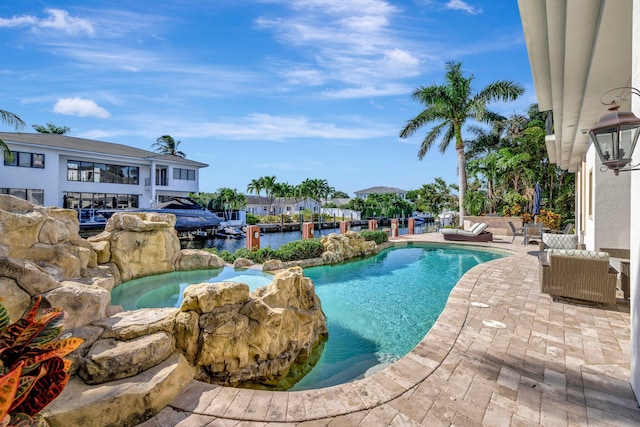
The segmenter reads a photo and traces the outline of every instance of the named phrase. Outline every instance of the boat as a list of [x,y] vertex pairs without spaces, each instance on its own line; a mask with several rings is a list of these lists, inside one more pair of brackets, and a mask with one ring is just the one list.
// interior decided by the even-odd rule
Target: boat
[[117,212],[144,212],[167,213],[174,214],[176,218],[175,230],[179,232],[199,232],[199,234],[205,233],[209,235],[213,234],[220,227],[221,219],[214,213],[204,208],[191,198],[185,197],[175,197],[170,200],[158,204],[151,208],[136,208],[120,210],[115,209],[105,210],[99,210],[97,213],[108,219],[112,215]]
[[215,236],[217,237],[238,239],[246,237],[246,234],[238,227],[225,226],[215,230]]

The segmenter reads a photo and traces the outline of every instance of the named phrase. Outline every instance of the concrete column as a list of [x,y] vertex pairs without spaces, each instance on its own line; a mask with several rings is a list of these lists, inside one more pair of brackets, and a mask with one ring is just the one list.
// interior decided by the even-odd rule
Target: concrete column
[[340,230],[340,234],[346,234],[346,233],[348,230],[349,226],[349,222],[347,221],[341,221],[339,224]]
[[373,231],[378,229],[378,224],[377,220],[373,219],[368,221],[368,226],[369,230]]
[[260,247],[260,227],[256,225],[247,226],[246,235],[246,248],[250,251],[257,251]]
[[391,237],[398,237],[399,231],[399,223],[398,219],[391,219]]
[[415,219],[413,218],[409,218],[408,221],[408,234],[413,235],[415,232]]
[[302,234],[302,239],[313,239],[314,237],[314,224],[311,222],[307,223],[303,223]]

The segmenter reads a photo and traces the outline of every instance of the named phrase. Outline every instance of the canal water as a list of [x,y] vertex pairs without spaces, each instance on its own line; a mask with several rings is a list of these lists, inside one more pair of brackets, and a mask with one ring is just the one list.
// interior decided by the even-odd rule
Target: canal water
[[[182,241],[182,247],[192,249],[211,248],[215,248],[219,251],[227,251],[233,254],[237,249],[246,248],[246,238],[237,239],[233,238],[216,238],[187,241]],[[301,240],[301,231],[289,231],[285,232],[263,232],[260,237],[260,248],[270,247],[275,250],[281,246],[292,241]],[[316,238],[333,233],[339,233],[339,228],[328,228],[314,231],[314,237]],[[407,234],[408,228],[405,227],[398,230],[399,235]],[[419,234],[423,232],[423,227],[415,227],[415,233]],[[361,231],[361,227],[353,227],[349,229],[357,232]]]

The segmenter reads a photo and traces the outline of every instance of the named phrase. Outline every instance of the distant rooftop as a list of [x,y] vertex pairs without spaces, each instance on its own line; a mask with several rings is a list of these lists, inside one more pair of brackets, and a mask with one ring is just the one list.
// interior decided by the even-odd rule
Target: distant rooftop
[[366,198],[370,194],[396,194],[404,198],[407,192],[406,190],[398,189],[400,188],[381,186],[372,187],[367,189],[357,191],[354,193],[357,197],[362,198]]
[[38,133],[4,133],[0,132],[0,138],[6,143],[12,142],[30,144],[38,146],[72,150],[95,154],[102,154],[115,155],[143,159],[157,159],[182,163],[200,167],[207,167],[207,164],[179,157],[136,148],[121,144],[93,140],[73,137],[58,134]]

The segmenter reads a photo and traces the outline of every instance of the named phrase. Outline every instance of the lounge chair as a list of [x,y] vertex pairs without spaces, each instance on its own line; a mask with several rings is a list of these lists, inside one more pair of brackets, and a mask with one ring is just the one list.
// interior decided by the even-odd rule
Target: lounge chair
[[486,223],[475,223],[469,230],[447,229],[441,231],[445,240],[450,241],[470,241],[483,242],[492,241],[492,233],[485,231],[488,226]]
[[609,254],[605,252],[598,252],[585,250],[565,249],[551,249],[539,253],[539,277],[541,291],[551,295],[587,301],[611,304],[616,304],[617,271],[609,265]]

